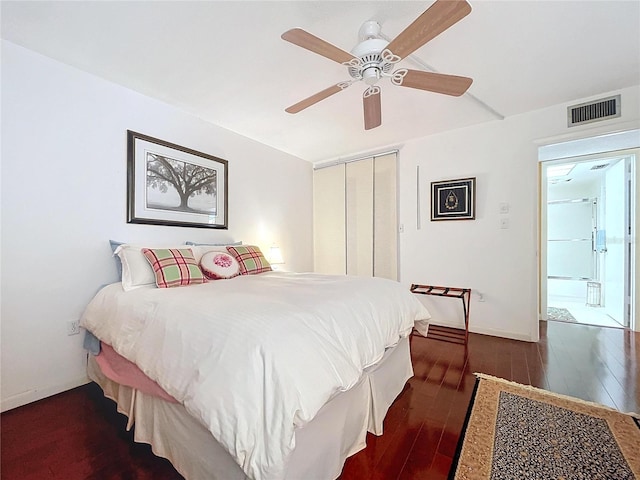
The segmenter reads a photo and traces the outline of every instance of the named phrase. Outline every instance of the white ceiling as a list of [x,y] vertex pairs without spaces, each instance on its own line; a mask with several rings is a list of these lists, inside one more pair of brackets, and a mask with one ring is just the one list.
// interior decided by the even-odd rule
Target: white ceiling
[[547,182],[548,188],[556,191],[563,191],[569,188],[572,193],[575,192],[576,185],[599,185],[605,177],[605,173],[612,167],[619,162],[624,160],[628,156],[617,156],[606,155],[589,160],[582,160],[578,158],[570,158],[560,162],[553,162],[553,166],[564,165],[575,165],[568,174],[557,176],[547,178]]
[[[469,95],[458,98],[391,85],[387,80],[381,82],[383,126],[367,132],[363,129],[362,100],[363,84],[355,85],[293,116],[283,109],[338,82],[350,79],[345,67],[280,39],[282,32],[298,26],[347,51],[355,46],[359,27],[365,20],[378,20],[386,37],[394,38],[433,2],[429,1],[261,1],[136,2],[118,1],[24,2],[2,1],[2,38],[173,105],[223,127],[309,161],[327,160],[402,144],[406,140],[488,121],[498,121],[498,117]],[[473,77],[470,93],[504,117],[640,84],[640,1],[503,1],[469,0],[473,9],[470,15],[415,52],[415,56],[439,72]],[[415,69],[423,68],[406,58],[400,65]]]

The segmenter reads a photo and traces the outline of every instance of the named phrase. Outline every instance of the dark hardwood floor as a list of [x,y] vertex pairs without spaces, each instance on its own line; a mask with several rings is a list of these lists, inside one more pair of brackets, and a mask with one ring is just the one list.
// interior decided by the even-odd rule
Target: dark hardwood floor
[[[623,330],[555,322],[541,322],[541,342],[529,343],[471,334],[468,347],[415,336],[410,340],[415,374],[391,408],[384,423],[385,434],[380,437],[368,436],[366,449],[347,460],[340,480],[367,479],[445,479],[449,470],[475,381],[474,372],[482,372],[608,405],[626,412],[640,412],[640,371],[638,367],[640,352],[640,334]],[[154,456],[149,446],[133,443],[132,434],[125,431],[125,417],[115,412],[114,402],[104,399],[98,386],[91,384],[1,414],[1,478],[27,480],[62,479],[116,479],[163,480],[182,478],[166,460]]]

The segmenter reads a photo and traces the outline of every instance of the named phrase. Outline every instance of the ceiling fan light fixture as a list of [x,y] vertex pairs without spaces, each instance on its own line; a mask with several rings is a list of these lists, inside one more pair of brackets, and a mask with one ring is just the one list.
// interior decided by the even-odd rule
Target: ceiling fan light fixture
[[365,69],[362,73],[362,79],[366,84],[371,86],[376,84],[380,78],[380,69],[376,67],[370,67]]

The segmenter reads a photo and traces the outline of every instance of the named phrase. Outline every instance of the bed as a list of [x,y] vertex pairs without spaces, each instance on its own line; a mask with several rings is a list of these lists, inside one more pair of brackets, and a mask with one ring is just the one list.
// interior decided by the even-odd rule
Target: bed
[[414,328],[425,334],[429,315],[423,305],[398,283],[384,279],[266,271],[177,288],[157,288],[149,283],[129,290],[120,282],[102,288],[84,311],[80,324],[166,393],[166,397],[113,376],[90,354],[87,373],[128,418],[128,428],[135,424],[134,440],[151,444],[155,454],[167,458],[186,479],[332,479],[338,477],[346,458],[364,448],[367,430],[380,436],[386,411],[412,375],[408,336]]

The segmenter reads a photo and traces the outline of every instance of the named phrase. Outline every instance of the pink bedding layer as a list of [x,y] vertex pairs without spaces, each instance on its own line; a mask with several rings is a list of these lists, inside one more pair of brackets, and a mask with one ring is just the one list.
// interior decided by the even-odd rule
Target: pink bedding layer
[[121,356],[108,344],[101,342],[101,349],[100,354],[95,357],[97,363],[105,376],[111,380],[123,385],[129,386],[147,394],[155,396],[172,403],[178,403],[176,399],[163,390],[159,385],[148,377],[140,370],[138,366]]

